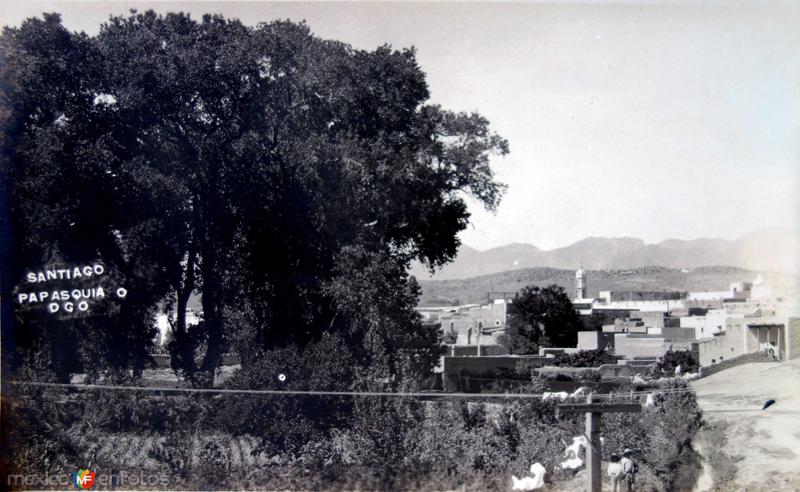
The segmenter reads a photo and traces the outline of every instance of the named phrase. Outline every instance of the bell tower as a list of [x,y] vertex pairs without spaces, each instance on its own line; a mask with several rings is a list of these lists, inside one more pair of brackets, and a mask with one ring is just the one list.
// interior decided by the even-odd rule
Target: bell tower
[[575,299],[577,300],[586,298],[586,272],[581,268],[576,271],[575,276]]

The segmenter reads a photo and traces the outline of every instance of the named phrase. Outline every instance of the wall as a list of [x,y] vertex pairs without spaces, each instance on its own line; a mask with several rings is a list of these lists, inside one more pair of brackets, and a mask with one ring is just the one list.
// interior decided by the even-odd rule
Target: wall
[[419,312],[430,321],[440,322],[443,334],[447,335],[451,331],[456,333],[455,345],[498,345],[498,337],[502,334],[502,330],[491,333],[483,333],[478,337],[479,329],[491,329],[499,327],[505,327],[507,314],[507,303],[501,299],[497,299],[492,304],[484,305],[467,305],[450,308],[446,311],[439,311],[429,308],[418,308]]
[[681,300],[683,293],[676,291],[600,291],[598,296],[607,302],[624,301],[650,301],[673,300]]
[[667,350],[693,350],[693,342],[691,339],[675,340],[670,340],[666,339],[662,336],[653,336],[622,333],[618,333],[615,337],[615,355],[619,355],[623,356],[627,359],[642,358],[655,358],[662,357]]
[[596,350],[605,348],[606,343],[605,338],[601,332],[591,331],[578,331],[578,339],[577,348],[581,350]]
[[[447,356],[477,356],[479,346],[475,345],[455,345],[447,344]],[[480,355],[484,356],[505,355],[509,353],[506,347],[498,345],[480,345]]]
[[747,354],[737,357],[729,359],[725,359],[723,362],[719,362],[713,365],[702,367],[700,371],[701,377],[706,377],[725,369],[748,363],[769,362],[777,362],[774,358],[755,353],[756,354]]
[[678,318],[680,327],[695,329],[694,337],[698,340],[711,338],[716,334],[725,330],[726,324],[728,319],[731,315],[724,310],[720,309],[708,310],[704,316],[688,316]]
[[661,329],[661,334],[664,339],[670,341],[690,341],[695,340],[695,331],[693,328],[689,328],[673,327],[668,326]]
[[471,375],[480,379],[480,376],[491,376],[501,370],[521,372],[527,372],[532,368],[541,367],[553,360],[550,358],[534,355],[524,355],[522,356],[461,356],[451,357],[446,355],[443,359],[443,384],[448,390],[458,387],[459,379]]
[[787,319],[788,326],[786,336],[786,341],[787,351],[786,358],[791,359],[800,357],[800,317],[791,317]]
[[597,368],[598,371],[604,379],[614,377],[631,377],[637,374],[647,373],[653,364],[644,364],[640,365],[628,364],[606,364]]
[[[614,332],[646,333],[646,326],[641,320],[633,319],[619,318],[614,320]],[[636,313],[632,313],[632,316],[636,316]]]
[[632,315],[632,318],[641,320],[645,327],[663,327],[666,313],[662,311],[651,312],[647,311],[641,311]]
[[669,312],[673,309],[685,309],[684,301],[680,300],[663,300],[641,301],[632,300],[634,301],[614,301],[607,303],[593,305],[593,310],[601,310],[610,309],[621,310],[626,309],[640,311],[656,311]]
[[700,366],[709,366],[731,358],[749,354],[770,352],[777,360],[784,360],[800,356],[800,318],[796,317],[776,316],[737,316],[726,319],[726,331],[709,339],[702,340],[700,344]]
[[646,357],[662,357],[665,351],[663,338],[659,337],[640,336],[632,337],[625,333],[615,335],[615,354],[624,356],[625,358]]
[[744,342],[745,342],[742,325],[740,323],[738,331],[734,325],[729,329],[724,332],[699,342],[699,362],[701,366],[708,366],[729,359],[740,356],[744,354]]
[[701,291],[689,292],[687,298],[690,300],[697,300],[701,301],[714,300],[721,300],[733,297],[732,295],[732,291],[728,290],[729,291]]
[[580,317],[585,329],[589,331],[594,330],[599,330],[604,325],[608,325],[613,324],[615,319],[620,318],[630,318],[635,309],[590,309],[585,313],[581,313]]

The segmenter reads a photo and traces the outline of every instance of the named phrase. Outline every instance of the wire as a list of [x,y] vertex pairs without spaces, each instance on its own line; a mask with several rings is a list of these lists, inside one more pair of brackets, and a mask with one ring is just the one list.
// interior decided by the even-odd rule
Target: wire
[[[24,381],[9,381],[12,385],[23,386],[61,388],[71,388],[79,390],[100,390],[141,391],[159,393],[195,393],[218,394],[286,395],[325,396],[347,396],[351,397],[366,396],[443,398],[461,398],[524,399],[543,398],[545,393],[441,393],[419,392],[341,391],[291,390],[263,390],[241,389],[157,387],[110,385],[93,385],[70,383],[55,383]],[[592,393],[593,398],[624,398],[632,396],[643,396],[651,393],[662,394],[675,394],[694,391],[689,387],[683,388],[655,389],[648,391],[609,393]],[[549,392],[548,396],[552,396],[559,392]]]
[[508,393],[439,393],[417,392],[341,391],[293,390],[259,390],[237,389],[196,388],[154,387],[107,385],[96,385],[18,381],[10,381],[11,384],[19,386],[32,386],[62,388],[72,388],[80,390],[107,390],[140,391],[168,393],[196,393],[229,394],[278,395],[334,396],[372,396],[405,397],[462,398],[498,398],[505,399],[512,398],[516,399],[541,398],[544,394]]

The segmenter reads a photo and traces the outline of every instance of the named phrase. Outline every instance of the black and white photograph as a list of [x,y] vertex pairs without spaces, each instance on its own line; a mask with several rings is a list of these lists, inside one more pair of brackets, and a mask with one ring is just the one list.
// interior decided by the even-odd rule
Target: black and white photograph
[[258,1],[0,0],[0,490],[724,492],[798,491],[800,484],[800,59],[800,2],[743,0],[397,1]]

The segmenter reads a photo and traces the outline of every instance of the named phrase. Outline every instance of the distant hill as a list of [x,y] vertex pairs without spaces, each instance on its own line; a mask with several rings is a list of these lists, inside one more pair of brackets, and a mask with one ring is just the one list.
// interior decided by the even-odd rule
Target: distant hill
[[434,280],[461,279],[525,268],[538,267],[561,269],[576,269],[581,266],[586,269],[598,270],[609,269],[628,269],[651,265],[677,269],[694,268],[711,265],[724,265],[756,271],[772,271],[797,274],[799,266],[800,233],[789,229],[768,229],[745,235],[735,240],[713,239],[680,240],[672,239],[649,245],[639,238],[586,238],[566,247],[549,250],[542,250],[533,245],[516,243],[482,251],[466,246],[462,246],[456,259],[431,276],[420,264],[414,264],[412,272],[419,280],[430,279]]
[[[756,277],[756,272],[734,267],[704,267],[684,270],[661,267],[641,267],[630,269],[602,270],[587,270],[587,296],[596,297],[599,290],[626,291],[710,291],[727,289],[730,283],[738,281],[751,281]],[[528,284],[541,286],[556,284],[565,288],[571,297],[574,286],[575,271],[571,269],[539,268],[526,268],[464,279],[420,281],[423,293],[418,305],[429,306],[486,302],[488,292],[516,292]],[[793,276],[781,273],[763,273],[763,278],[766,284],[778,287],[790,285],[797,279]]]

